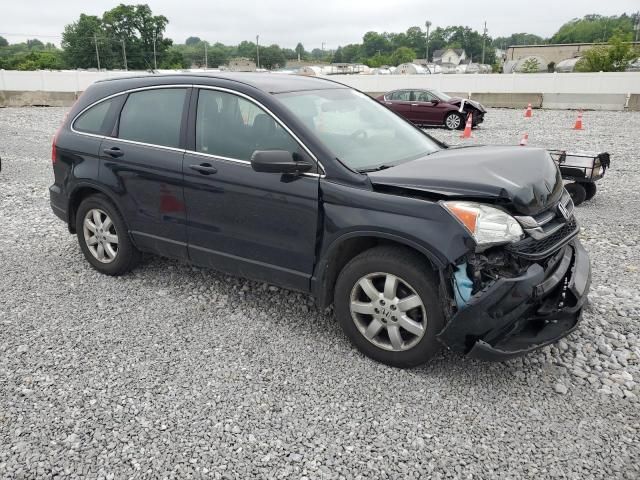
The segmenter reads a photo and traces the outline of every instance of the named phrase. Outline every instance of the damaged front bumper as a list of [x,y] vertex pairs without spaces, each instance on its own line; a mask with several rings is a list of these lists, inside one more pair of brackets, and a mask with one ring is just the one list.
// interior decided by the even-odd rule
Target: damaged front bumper
[[485,360],[500,361],[523,355],[558,340],[573,331],[578,325],[586,302],[591,279],[590,263],[587,252],[578,240],[574,239],[560,250],[552,266],[545,269],[538,263],[531,264],[523,275],[513,278],[501,278],[470,298],[465,307],[457,312],[438,335],[439,340],[452,349],[472,357]]

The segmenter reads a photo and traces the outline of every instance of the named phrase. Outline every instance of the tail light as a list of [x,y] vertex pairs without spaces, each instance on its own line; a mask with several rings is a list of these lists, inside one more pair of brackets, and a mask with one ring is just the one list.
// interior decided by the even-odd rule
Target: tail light
[[56,132],[53,138],[51,150],[51,157],[52,165],[55,165],[57,162],[57,141],[60,134],[66,123],[69,116],[69,112],[72,111],[75,105],[79,101],[79,96],[71,106],[69,110],[65,114],[63,120],[60,126]]
[[52,165],[55,165],[57,161],[57,147],[56,145],[60,131],[62,127],[60,127],[56,132],[53,139],[52,143],[51,152],[51,157]]

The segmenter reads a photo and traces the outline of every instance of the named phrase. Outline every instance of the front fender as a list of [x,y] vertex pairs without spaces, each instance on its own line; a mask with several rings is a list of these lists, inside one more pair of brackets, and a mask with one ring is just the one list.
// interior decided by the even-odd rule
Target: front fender
[[407,246],[425,255],[437,269],[443,268],[468,252],[474,245],[473,240],[465,229],[446,212],[437,202],[422,198],[405,195],[378,192],[369,187],[358,188],[322,180],[321,185],[321,206],[323,222],[319,250],[311,288],[318,298],[325,298],[330,292],[332,279],[329,273],[332,260],[336,257],[336,253],[345,242],[355,238],[385,240]]

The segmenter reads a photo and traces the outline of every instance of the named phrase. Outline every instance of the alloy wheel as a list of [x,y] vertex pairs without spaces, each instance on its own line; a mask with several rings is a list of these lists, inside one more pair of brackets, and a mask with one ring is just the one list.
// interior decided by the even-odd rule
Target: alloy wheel
[[424,336],[426,331],[427,319],[425,308],[422,300],[413,288],[404,280],[398,276],[387,273],[378,272],[366,275],[360,278],[351,291],[350,300],[350,308],[351,316],[360,333],[370,342],[380,348],[390,351],[404,351],[413,348]]
[[94,257],[99,261],[106,264],[114,261],[118,253],[118,235],[115,226],[107,213],[100,209],[96,208],[88,211],[85,216],[83,223],[83,229],[84,239],[89,250]]
[[446,125],[448,129],[454,130],[459,128],[461,124],[461,120],[460,116],[454,114],[452,115],[447,116],[446,121]]

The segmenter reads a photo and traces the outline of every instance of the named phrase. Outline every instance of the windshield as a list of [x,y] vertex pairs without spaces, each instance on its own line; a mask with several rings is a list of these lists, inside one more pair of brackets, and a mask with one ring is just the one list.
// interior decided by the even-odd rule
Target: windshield
[[436,90],[430,90],[432,94],[439,98],[441,100],[447,102],[452,99],[452,97],[440,91]]
[[441,148],[426,135],[397,116],[378,102],[359,92],[346,88],[291,92],[276,95],[278,99],[301,121],[317,135],[340,161],[353,170],[362,171],[400,164],[429,154]]

